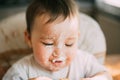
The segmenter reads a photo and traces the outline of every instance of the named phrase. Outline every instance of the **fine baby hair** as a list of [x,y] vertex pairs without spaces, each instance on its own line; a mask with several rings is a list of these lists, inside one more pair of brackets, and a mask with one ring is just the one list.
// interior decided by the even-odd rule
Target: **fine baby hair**
[[55,21],[58,17],[62,16],[64,20],[65,19],[68,17],[73,16],[77,14],[78,14],[78,8],[74,0],[34,0],[29,6],[26,13],[27,30],[29,33],[30,33],[32,29],[32,25],[34,24],[34,21],[37,16],[42,16],[46,14],[49,15],[49,19],[45,22],[48,23]]

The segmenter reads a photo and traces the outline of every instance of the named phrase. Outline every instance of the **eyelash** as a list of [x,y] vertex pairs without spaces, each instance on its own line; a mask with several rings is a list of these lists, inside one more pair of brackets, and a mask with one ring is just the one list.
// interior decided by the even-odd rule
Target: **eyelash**
[[65,46],[69,47],[73,46],[73,42],[72,44],[65,44]]
[[54,43],[49,43],[41,42],[45,45],[48,46],[52,46],[53,44]]
[[[53,44],[54,43],[49,43],[41,42],[46,46],[52,46]],[[73,42],[72,44],[65,44],[65,46],[69,47],[73,46]]]

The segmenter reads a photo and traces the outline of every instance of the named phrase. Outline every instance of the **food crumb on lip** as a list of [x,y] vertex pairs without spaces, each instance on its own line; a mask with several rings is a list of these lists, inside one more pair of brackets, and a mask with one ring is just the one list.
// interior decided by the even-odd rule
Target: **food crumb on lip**
[[55,60],[55,59],[51,61],[54,63],[60,63],[64,61],[59,60]]
[[56,63],[60,63],[65,61],[65,58],[63,57],[59,57],[61,58],[51,60],[51,62]]

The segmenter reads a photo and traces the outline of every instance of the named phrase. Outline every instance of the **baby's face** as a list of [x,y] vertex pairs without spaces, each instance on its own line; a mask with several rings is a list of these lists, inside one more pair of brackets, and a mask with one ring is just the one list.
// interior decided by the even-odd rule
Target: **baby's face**
[[55,21],[51,23],[45,24],[46,19],[42,19],[39,17],[38,16],[35,20],[32,31],[31,35],[31,39],[30,40],[34,55],[36,62],[46,69],[52,71],[56,71],[61,69],[69,65],[74,58],[74,57],[76,54],[77,49],[78,33],[78,19],[76,17],[71,19],[69,18],[65,19],[67,20],[62,21],[61,18],[60,18]]

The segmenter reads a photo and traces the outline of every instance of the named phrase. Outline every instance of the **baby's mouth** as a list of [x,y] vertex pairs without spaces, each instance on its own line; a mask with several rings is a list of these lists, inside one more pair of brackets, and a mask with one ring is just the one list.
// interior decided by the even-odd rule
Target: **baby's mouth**
[[56,64],[59,63],[57,64],[65,62],[66,58],[64,57],[61,57],[51,60],[52,63]]

